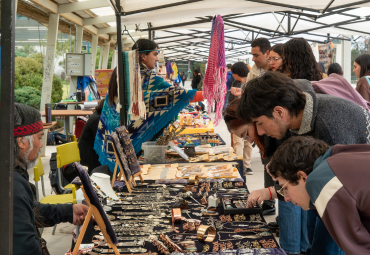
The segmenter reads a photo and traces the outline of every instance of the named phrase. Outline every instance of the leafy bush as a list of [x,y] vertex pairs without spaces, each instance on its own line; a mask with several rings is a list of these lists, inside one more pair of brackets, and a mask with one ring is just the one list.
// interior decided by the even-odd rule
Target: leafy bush
[[17,103],[21,103],[32,107],[38,110],[40,109],[41,95],[41,91],[32,87],[27,86],[15,90],[14,92],[15,98],[14,96],[14,101]]
[[[39,54],[33,54],[26,58],[20,56],[15,58],[15,89],[19,89],[25,87],[31,87],[36,89],[40,91],[42,90],[43,76],[43,70],[42,59]],[[62,80],[54,74],[53,75],[51,101],[52,105],[60,101],[63,95]],[[40,102],[37,108],[38,110],[40,107]]]

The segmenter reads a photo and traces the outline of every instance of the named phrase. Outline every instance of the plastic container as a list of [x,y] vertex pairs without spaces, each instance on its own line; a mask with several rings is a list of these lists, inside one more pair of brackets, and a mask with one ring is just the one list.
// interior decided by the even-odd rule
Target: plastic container
[[168,146],[166,145],[155,145],[156,142],[155,141],[153,142],[146,142],[142,144],[142,149],[144,150],[144,154],[145,160],[144,158],[144,163],[153,164],[159,163],[160,164],[165,164],[166,162],[166,150]]

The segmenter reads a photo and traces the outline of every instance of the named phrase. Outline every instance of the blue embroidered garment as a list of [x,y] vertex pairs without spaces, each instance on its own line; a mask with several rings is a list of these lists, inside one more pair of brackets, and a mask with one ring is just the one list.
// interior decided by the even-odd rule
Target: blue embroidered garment
[[[136,153],[140,152],[142,143],[148,141],[164,127],[166,127],[178,114],[195,96],[197,90],[188,90],[178,87],[171,86],[162,78],[151,72],[145,65],[141,65],[141,73],[143,96],[146,107],[146,119],[142,119],[130,121],[128,129],[131,135],[132,144]],[[106,135],[111,135],[120,124],[120,116],[116,109],[117,100],[113,105],[109,105],[107,93],[101,116],[95,140],[94,148],[99,156],[99,160],[102,165],[108,165],[111,171],[114,172],[115,158],[109,140],[105,139]]]

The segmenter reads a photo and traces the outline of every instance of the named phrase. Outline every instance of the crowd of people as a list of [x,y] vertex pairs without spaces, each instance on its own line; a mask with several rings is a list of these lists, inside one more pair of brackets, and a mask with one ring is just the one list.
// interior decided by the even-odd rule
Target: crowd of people
[[[366,54],[358,56],[354,62],[354,72],[359,79],[355,90],[342,76],[344,72],[337,63],[330,65],[326,74],[316,61],[310,45],[304,38],[294,38],[283,44],[277,44],[272,47],[266,38],[258,38],[251,43],[254,64],[252,68],[241,61],[228,66],[227,81],[228,91],[225,98],[224,120],[232,136],[232,141],[235,153],[243,155],[244,174],[253,174],[251,167],[252,143],[258,147],[264,167],[264,189],[251,191],[248,200],[249,208],[261,204],[264,215],[275,214],[275,199],[278,200],[279,215],[278,222],[280,237],[280,245],[289,254],[299,254],[303,252],[310,254],[369,254],[370,209],[367,197],[367,181],[370,150],[370,79],[370,55]],[[66,222],[82,225],[89,207],[83,205],[47,205],[36,202],[29,181],[27,170],[32,168],[37,164],[43,131],[40,113],[32,108],[21,104],[15,104],[14,119],[14,210],[13,223],[14,243],[13,254],[42,254],[38,228]],[[114,128],[109,125],[102,130],[101,120],[106,114],[114,115],[118,98],[116,78],[112,78],[106,99],[101,102],[85,126],[79,143],[81,154],[81,163],[88,166],[89,172],[102,164],[100,155],[92,143],[100,135]],[[140,64],[143,88],[151,81],[157,91],[173,88],[151,73],[158,58],[157,45],[151,41],[141,38],[136,45],[140,53]],[[202,90],[202,74],[197,68],[193,73],[192,90]],[[195,91],[182,100],[187,103]],[[132,134],[137,131],[131,124]],[[116,77],[116,69],[111,77]],[[150,134],[152,139],[157,134]]]
[[[359,80],[355,89],[342,77],[343,71],[339,64],[334,63],[329,66],[326,74],[316,61],[312,49],[304,38],[294,38],[283,44],[277,44],[272,47],[266,38],[258,38],[252,42],[252,52],[254,64],[246,78],[237,83],[242,65],[247,70],[246,63],[238,62],[231,66],[231,71],[236,81],[231,85],[229,101],[224,113],[224,119],[229,130],[234,136],[249,144],[254,143],[258,146],[265,171],[265,189],[251,191],[248,200],[249,208],[263,203],[264,214],[274,212],[274,200],[278,198],[279,208],[278,222],[268,224],[272,226],[279,225],[280,245],[289,254],[299,254],[303,252],[310,254],[370,254],[370,245],[365,240],[369,235],[370,227],[367,222],[367,216],[370,211],[367,207],[366,196],[367,185],[362,182],[367,175],[365,168],[369,164],[370,144],[369,94],[370,55],[365,54],[356,58],[354,63],[354,72]],[[244,146],[244,160],[248,160],[249,149]]]

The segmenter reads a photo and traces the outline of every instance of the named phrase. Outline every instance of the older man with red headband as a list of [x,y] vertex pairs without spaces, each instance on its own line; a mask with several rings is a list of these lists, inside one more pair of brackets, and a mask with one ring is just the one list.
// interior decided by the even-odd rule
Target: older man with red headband
[[82,225],[88,210],[87,206],[80,204],[73,205],[71,204],[58,204],[54,205],[48,204],[41,204],[35,201],[33,193],[29,184],[29,176],[27,170],[31,169],[37,164],[39,152],[43,145],[41,140],[43,135],[43,125],[41,119],[40,113],[31,107],[20,104],[15,104],[14,119],[14,180],[13,201],[14,205],[13,226],[13,255],[42,255],[41,242],[38,232],[38,227],[49,227],[62,222],[69,222],[78,225]]

